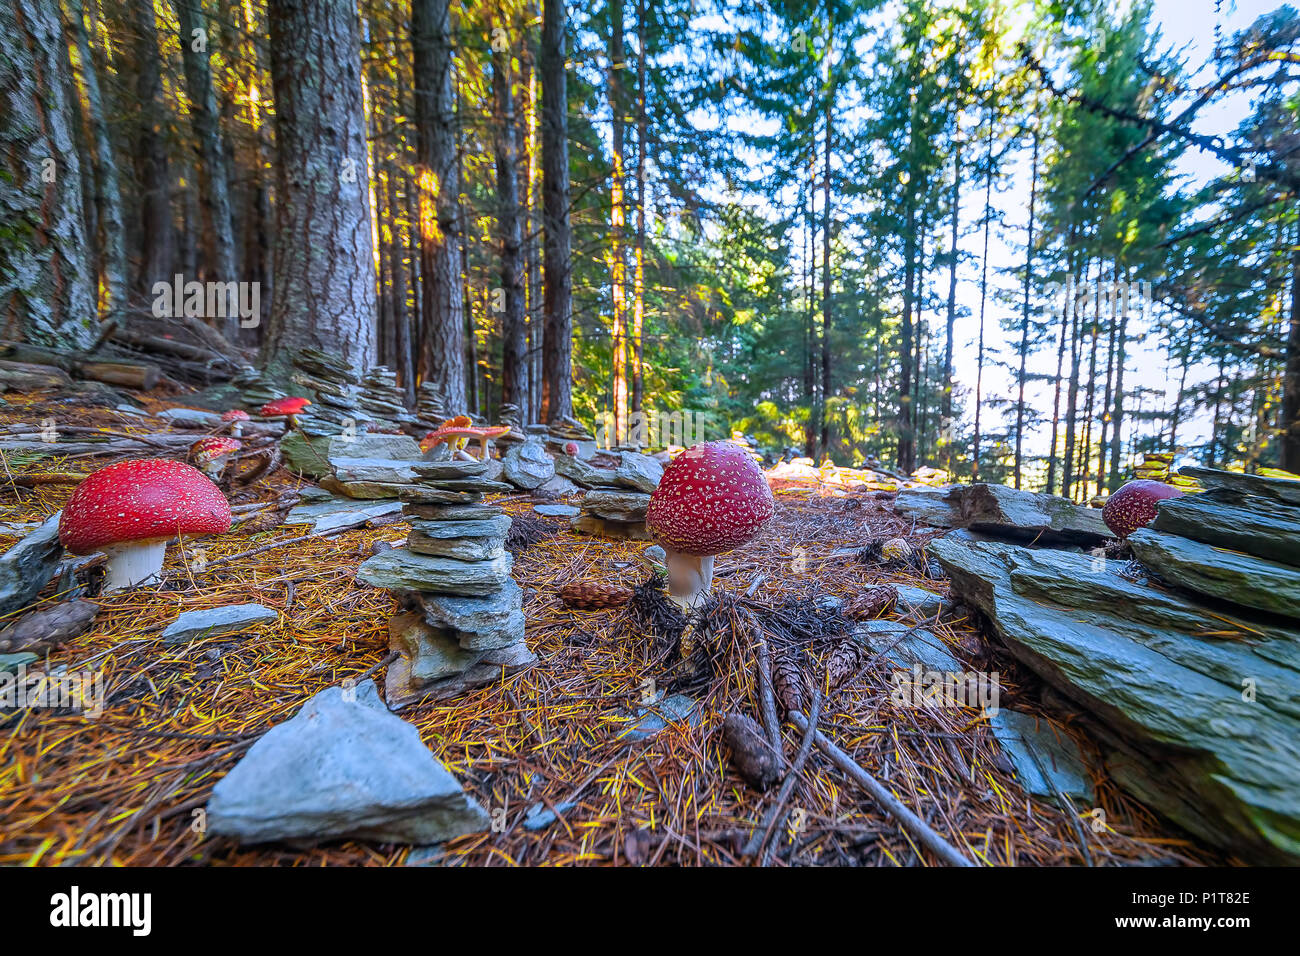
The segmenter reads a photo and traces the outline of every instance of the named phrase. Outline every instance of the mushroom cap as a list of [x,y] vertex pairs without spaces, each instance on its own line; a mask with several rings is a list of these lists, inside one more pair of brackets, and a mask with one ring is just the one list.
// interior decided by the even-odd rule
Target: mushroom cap
[[222,414],[221,419],[224,422],[241,421],[250,420],[251,416],[245,411],[241,409],[230,409]]
[[577,443],[573,441],[567,441],[564,446],[564,452],[571,457],[575,457],[579,454],[580,449]]
[[479,439],[493,439],[503,436],[511,430],[509,426],[496,426],[481,428],[470,425],[464,426],[449,423],[445,423],[437,430],[428,432],[420,442],[421,450],[426,451],[449,439],[456,438]]
[[1162,482],[1146,479],[1129,481],[1109,497],[1102,511],[1102,519],[1109,529],[1120,538],[1124,538],[1155,519],[1158,501],[1185,495],[1182,490]]
[[312,404],[310,400],[300,397],[287,397],[278,399],[263,405],[259,412],[262,417],[278,417],[298,414],[308,405]]
[[734,549],[751,540],[771,517],[774,509],[773,496],[763,473],[747,451],[727,441],[699,443],[679,455],[665,469],[662,479],[651,497],[646,518],[647,529],[658,544],[675,552],[703,556],[714,555]]
[[214,436],[198,440],[191,447],[191,452],[195,460],[205,464],[223,456],[228,455],[243,448],[242,442],[234,439],[220,436]]
[[60,541],[72,554],[88,554],[106,545],[185,534],[225,533],[231,525],[232,517],[228,502],[212,481],[190,465],[167,459],[132,459],[113,464],[89,475],[80,483],[65,506],[59,522]]

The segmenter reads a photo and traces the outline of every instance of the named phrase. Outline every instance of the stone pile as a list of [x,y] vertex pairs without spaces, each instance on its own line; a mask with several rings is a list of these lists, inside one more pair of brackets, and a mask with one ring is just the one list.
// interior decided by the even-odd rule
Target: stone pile
[[394,431],[405,425],[415,425],[416,417],[406,408],[404,391],[397,385],[397,376],[394,371],[383,366],[377,366],[368,370],[362,377],[357,402],[362,411],[372,418],[381,430]]
[[597,468],[579,458],[562,454],[555,459],[556,472],[588,490],[579,502],[581,513],[571,518],[570,525],[575,532],[638,540],[649,540],[645,518],[651,494],[657,487],[663,475],[663,466],[654,458],[634,452],[619,453],[615,468]]
[[277,387],[257,369],[250,367],[240,370],[230,381],[231,386],[238,390],[241,400],[245,407],[255,410],[276,399],[285,397],[287,393]]
[[498,423],[502,425],[508,425],[511,430],[505,434],[496,438],[495,442],[503,451],[508,448],[524,442],[528,436],[523,430],[522,421],[523,417],[518,405],[511,403],[504,403],[498,411]]
[[291,379],[294,383],[312,392],[312,403],[298,417],[299,428],[306,434],[312,436],[325,436],[353,432],[364,432],[371,417],[362,411],[359,401],[359,379],[347,363],[336,357],[314,348],[303,348],[293,358],[294,372]]
[[416,406],[414,415],[417,426],[425,432],[435,430],[449,417],[442,397],[434,383],[430,381],[424,381],[417,387]]
[[567,443],[572,441],[578,445],[579,456],[585,459],[593,456],[597,449],[595,437],[587,428],[574,419],[565,417],[546,427],[547,449],[557,454],[562,454]]
[[512,519],[500,508],[483,502],[484,493],[510,490],[510,486],[487,479],[485,461],[448,460],[411,462],[417,479],[397,492],[411,529],[405,546],[384,551],[362,563],[357,579],[374,586],[390,588],[398,596],[400,609],[389,622],[390,648],[401,655],[388,669],[385,698],[393,710],[419,699],[445,699],[497,680],[536,661],[525,642],[521,590],[510,577],[512,555],[504,549]]

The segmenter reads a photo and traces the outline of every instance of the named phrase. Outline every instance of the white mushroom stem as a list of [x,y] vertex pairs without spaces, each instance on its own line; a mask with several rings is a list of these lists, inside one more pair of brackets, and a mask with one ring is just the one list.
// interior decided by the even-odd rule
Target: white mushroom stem
[[232,437],[242,437],[243,431],[243,424],[242,420],[236,420],[232,423],[231,430]]
[[108,558],[103,593],[109,593],[134,587],[158,576],[162,569],[168,538],[156,538],[122,543],[108,546],[102,549]]
[[199,467],[202,472],[215,482],[217,482],[230,458],[230,454],[226,454],[204,462],[199,462]]
[[670,599],[684,610],[688,611],[694,607],[710,592],[714,565],[714,556],[708,555],[704,556],[680,553],[665,548],[667,576]]

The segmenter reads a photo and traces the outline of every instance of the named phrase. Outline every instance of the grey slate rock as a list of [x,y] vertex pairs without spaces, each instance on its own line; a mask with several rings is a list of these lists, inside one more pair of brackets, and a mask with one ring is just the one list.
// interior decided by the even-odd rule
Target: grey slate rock
[[616,474],[614,470],[597,468],[579,458],[562,454],[554,459],[555,473],[568,478],[583,487],[590,488],[609,487],[615,484]]
[[292,719],[269,730],[214,788],[206,810],[210,832],[246,843],[286,841],[311,844],[350,838],[385,843],[431,844],[487,829],[490,818],[424,745],[415,727],[386,711],[371,680],[356,686],[351,702],[339,687],[330,687],[312,697]]
[[1227,487],[1165,500],[1159,503],[1156,517],[1149,526],[1151,530],[1176,535],[1269,560],[1300,567],[1300,505],[1290,505],[1268,498],[1245,494]]
[[1014,489],[1003,485],[978,483],[940,488],[918,488],[901,490],[894,501],[894,509],[898,514],[940,527],[967,528],[1027,543],[1050,544],[1096,545],[1113,536],[1102,520],[1100,510],[1079,506],[1062,497]]
[[572,480],[561,475],[556,475],[533,490],[534,496],[540,498],[563,498],[579,493],[582,489]]
[[61,512],[57,512],[12,546],[0,558],[0,616],[27,607],[56,572],[64,551],[58,535],[58,525]]
[[1294,505],[1300,505],[1300,481],[1267,476],[1243,474],[1196,466],[1185,466],[1178,468],[1179,475],[1194,478],[1203,486],[1210,489],[1220,488],[1263,497]]
[[401,461],[414,461],[419,459],[421,454],[418,444],[411,436],[376,433],[361,433],[353,436],[343,435],[330,436],[326,450],[328,457],[342,457],[368,459],[381,459]]
[[396,548],[373,556],[362,563],[357,574],[358,580],[373,586],[399,590],[417,590],[476,596],[485,596],[499,591],[509,579],[513,558],[509,551],[490,561],[472,562],[414,554],[403,548]]
[[620,464],[616,470],[616,483],[647,493],[653,493],[663,476],[663,465],[657,460],[649,456],[635,452],[622,452]]
[[639,492],[594,490],[586,493],[580,503],[583,512],[597,517],[620,521],[644,521],[647,511],[650,498],[649,494]]
[[437,481],[475,477],[483,475],[488,465],[483,461],[477,460],[449,459],[442,461],[420,461],[412,463],[412,467],[416,474],[424,478]]
[[911,627],[901,622],[884,619],[878,619],[864,622],[854,627],[852,633],[867,644],[874,653],[883,655],[897,666],[908,670],[919,664],[924,670],[944,673],[965,671],[965,665],[948,651],[943,641],[931,631],[916,627]]
[[344,482],[380,482],[402,484],[414,482],[418,477],[411,462],[380,458],[342,457],[330,457],[329,463],[337,479]]
[[175,644],[209,636],[219,637],[239,633],[255,625],[278,622],[279,616],[275,610],[256,603],[238,605],[182,612],[162,633],[162,640],[166,643]]
[[1057,792],[1078,801],[1083,808],[1092,807],[1094,792],[1086,766],[1076,742],[1062,732],[1054,732],[1047,722],[1016,711],[1000,708],[990,718],[991,730],[1014,768],[1020,784],[1028,793],[1057,801]]
[[325,491],[327,498],[295,506],[285,518],[285,525],[311,524],[313,533],[320,534],[348,525],[401,512],[401,504],[394,500],[381,500],[371,505],[360,505],[356,499],[334,496]]
[[539,441],[525,441],[510,448],[501,460],[502,464],[502,475],[507,482],[521,489],[531,491],[553,478],[556,472],[554,460],[546,452]]
[[580,510],[578,507],[564,504],[539,504],[533,506],[533,511],[538,514],[547,517],[571,518],[580,514]]
[[639,740],[652,736],[666,728],[669,724],[686,722],[692,728],[700,726],[702,715],[695,700],[685,695],[675,694],[666,697],[653,704],[643,706],[638,711],[637,720],[619,734],[619,739]]

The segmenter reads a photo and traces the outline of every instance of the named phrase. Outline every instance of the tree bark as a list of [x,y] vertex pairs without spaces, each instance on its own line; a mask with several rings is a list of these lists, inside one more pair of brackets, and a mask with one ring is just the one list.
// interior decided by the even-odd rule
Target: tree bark
[[542,118],[543,216],[545,233],[544,278],[544,303],[545,323],[543,417],[548,424],[573,415],[571,371],[572,299],[569,162],[568,158],[566,48],[567,12],[563,0],[544,0],[540,63],[542,86]]
[[642,411],[644,394],[643,371],[643,342],[645,311],[645,268],[646,212],[645,208],[647,141],[646,48],[647,40],[645,0],[637,0],[637,27],[638,49],[637,76],[637,103],[636,230],[634,256],[634,300],[631,338],[631,393],[630,406],[633,413]]
[[411,24],[412,62],[415,79],[415,112],[420,213],[422,292],[424,304],[424,340],[421,346],[426,374],[442,396],[449,414],[459,413],[466,404],[466,343],[462,277],[460,190],[453,77],[454,59],[451,38],[452,30],[449,0],[413,0]]
[[832,155],[834,91],[828,80],[827,98],[825,108],[825,138],[824,147],[822,232],[823,245],[822,332],[821,355],[821,390],[820,453],[819,460],[825,460],[830,451],[829,400],[833,393],[831,379],[832,364],[831,353],[831,337],[833,325],[831,294],[832,290],[831,269],[831,159]]
[[626,299],[627,269],[624,233],[626,220],[625,196],[625,107],[621,74],[626,66],[624,44],[624,0],[610,0],[608,7],[610,19],[607,74],[607,97],[611,113],[611,134],[612,156],[610,245],[608,259],[611,282],[612,323],[611,334],[611,353],[614,431],[617,445],[627,441],[627,422],[628,400],[626,331],[627,327],[627,310]]
[[[198,174],[198,191],[207,267],[205,278],[211,281],[229,282],[238,280],[235,258],[230,201],[227,189],[228,178],[227,149],[221,134],[208,50],[208,22],[201,0],[173,0],[180,28],[180,44],[188,94],[190,117],[195,139],[195,162]],[[240,321],[237,315],[228,316],[224,333],[231,342],[235,341]]]
[[1300,474],[1300,242],[1293,246],[1291,262],[1292,276],[1291,299],[1285,368],[1283,378],[1283,392],[1280,446],[1280,464],[1283,469]]
[[119,171],[113,148],[99,76],[91,49],[82,0],[67,0],[72,26],[72,37],[77,46],[82,84],[88,107],[93,148],[95,216],[99,231],[104,291],[103,312],[108,315],[125,308],[128,296],[128,269],[125,240],[125,226],[119,180]]
[[161,54],[157,40],[155,10],[151,3],[138,3],[133,6],[134,22],[134,59],[137,70],[136,105],[138,112],[135,146],[135,163],[140,205],[140,246],[143,250],[134,288],[142,300],[150,298],[155,282],[172,280],[174,246],[170,201],[170,181],[165,133],[166,122],[161,73]]
[[994,164],[993,159],[994,115],[990,106],[989,126],[986,155],[987,164],[982,268],[980,296],[974,426],[972,457],[972,481],[978,481],[981,452],[981,427],[982,379],[984,366],[985,310],[987,296],[988,258],[992,216],[991,197]]
[[277,143],[277,230],[274,272],[276,277],[270,320],[262,352],[263,365],[282,370],[287,368],[291,350],[312,347],[336,355],[360,372],[374,363],[376,352],[376,282],[367,179],[366,124],[363,110],[358,18],[355,5],[342,0],[268,0]]
[[510,64],[512,58],[509,50],[494,50],[492,56],[493,72],[492,81],[497,123],[495,146],[499,240],[501,244],[500,263],[500,278],[503,290],[504,310],[502,317],[503,350],[502,361],[502,404],[513,403],[524,413],[527,407],[528,371],[526,344],[527,331],[524,313],[525,298],[521,254],[522,240],[519,218],[518,176],[516,165],[515,121]]
[[1019,357],[1017,409],[1013,480],[1014,487],[1019,490],[1022,484],[1023,438],[1025,419],[1025,397],[1027,374],[1027,360],[1030,319],[1030,290],[1032,279],[1033,253],[1039,149],[1039,136],[1036,128],[1032,133],[1031,186],[1023,295],[1020,352]]
[[80,164],[72,131],[73,111],[58,70],[64,43],[56,0],[25,0],[20,4],[0,4],[0,209],[5,210],[0,243],[0,323],[4,336],[53,347],[85,347],[92,341],[95,312],[94,280],[83,215]]
[[953,385],[954,335],[956,312],[957,274],[960,211],[961,145],[959,140],[954,147],[954,178],[951,199],[952,208],[948,296],[945,329],[945,344],[940,422],[940,440],[943,445],[945,468],[951,478],[953,470],[953,430],[955,426],[953,419]]

